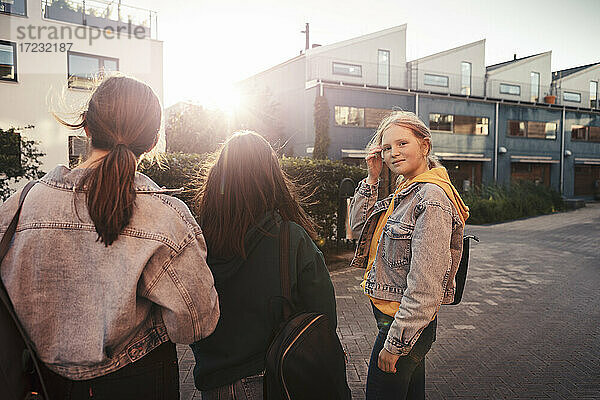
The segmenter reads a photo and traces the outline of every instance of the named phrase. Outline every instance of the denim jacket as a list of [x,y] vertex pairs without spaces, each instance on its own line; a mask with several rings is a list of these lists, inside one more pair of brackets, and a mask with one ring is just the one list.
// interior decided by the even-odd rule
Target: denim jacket
[[[150,178],[136,172],[135,185],[137,193],[132,220],[114,243],[107,247],[98,240],[94,225],[88,214],[84,193],[74,189],[85,171],[58,166],[31,189],[25,200],[13,242],[0,267],[1,276],[20,320],[33,343],[40,358],[50,369],[69,379],[82,380],[105,375],[139,359],[164,342],[191,343],[211,334],[216,326],[219,316],[218,300],[212,275],[206,263],[206,246],[201,230],[183,202],[167,195]],[[0,206],[0,234],[4,234],[16,210],[20,193],[16,193]]]
[[[451,303],[454,297],[455,284],[454,280],[462,252],[462,241],[464,228],[456,209],[442,189],[433,183],[415,183],[400,191],[394,202],[394,209],[386,223],[377,249],[374,264],[366,278],[365,293],[374,298],[399,302],[400,306],[388,334],[384,347],[392,354],[407,355],[423,330],[435,317],[441,305]],[[357,248],[351,266],[366,268],[371,240],[381,213],[387,210],[393,195],[377,202],[378,184],[372,185],[363,180],[359,184],[350,206],[350,224],[354,237],[359,237]]]

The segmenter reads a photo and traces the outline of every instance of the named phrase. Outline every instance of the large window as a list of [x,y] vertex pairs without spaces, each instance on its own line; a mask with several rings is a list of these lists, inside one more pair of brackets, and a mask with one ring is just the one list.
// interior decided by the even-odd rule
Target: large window
[[362,77],[362,65],[357,65],[335,62],[333,62],[332,66],[332,70],[333,74],[342,75],[352,76],[357,77]]
[[364,114],[364,108],[360,108],[347,106],[335,106],[335,121],[336,125],[340,126],[361,127],[365,127]]
[[461,94],[466,95],[470,95],[471,93],[471,72],[472,68],[471,63],[467,62],[461,62]]
[[499,89],[501,94],[505,94],[514,95],[520,96],[521,92],[521,89],[519,85],[516,85],[504,83],[500,83],[500,85]]
[[73,52],[68,52],[68,88],[93,89],[95,86],[97,78],[100,78],[105,73],[119,70],[119,59]]
[[346,106],[334,106],[335,122],[336,126],[370,128],[376,128],[380,125],[381,120],[390,114],[391,110],[387,109],[369,108]]
[[540,79],[540,74],[536,72],[531,72],[531,90],[530,101],[533,102],[539,102]]
[[16,53],[16,43],[0,40],[0,80],[17,82]]
[[557,127],[557,122],[526,121],[508,120],[508,136],[517,137],[522,137],[542,139],[556,139]]
[[563,101],[575,102],[580,103],[581,101],[581,94],[579,93],[565,91],[564,93],[563,91]]
[[378,52],[378,85],[381,86],[389,87],[390,81],[390,50],[383,50],[379,49]]
[[478,117],[458,115],[431,113],[429,116],[430,131],[444,132],[457,134],[478,135],[488,135],[489,118],[485,117]]
[[424,74],[424,84],[426,85],[444,87],[448,87],[449,85],[449,80],[448,76],[429,74],[425,73],[427,74]]
[[25,16],[27,15],[26,4],[26,0],[0,0],[0,13],[4,13],[9,14]]
[[581,141],[600,142],[600,127],[590,126],[574,125],[572,126],[571,139],[573,141]]
[[596,81],[590,81],[590,96],[589,94],[590,100],[590,108],[597,108],[598,106],[597,100],[598,92],[598,82]]

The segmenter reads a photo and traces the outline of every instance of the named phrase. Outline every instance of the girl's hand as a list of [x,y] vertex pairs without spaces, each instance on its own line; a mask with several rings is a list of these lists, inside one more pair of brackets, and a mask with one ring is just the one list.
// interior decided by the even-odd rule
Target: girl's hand
[[378,365],[379,369],[387,373],[396,373],[396,364],[401,355],[395,355],[389,352],[384,348],[379,353],[378,361]]
[[375,146],[369,150],[369,152],[365,158],[367,164],[368,172],[367,183],[372,184],[376,184],[383,167],[383,160],[381,156],[381,152],[382,150],[381,146]]

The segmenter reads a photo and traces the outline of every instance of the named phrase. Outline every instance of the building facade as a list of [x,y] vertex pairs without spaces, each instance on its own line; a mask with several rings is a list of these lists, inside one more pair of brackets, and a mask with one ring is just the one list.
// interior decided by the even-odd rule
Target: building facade
[[[600,108],[591,93],[593,83],[589,83],[589,98],[582,95],[582,104],[574,105],[556,101],[561,85],[568,86],[565,74],[553,80],[551,69],[551,51],[485,67],[485,39],[416,60],[406,61],[406,24],[393,28],[330,45],[309,49],[299,56],[240,82],[239,87],[243,94],[268,89],[280,106],[284,132],[296,156],[311,156],[315,136],[314,107],[316,97],[325,96],[329,109],[329,158],[359,163],[365,155],[365,148],[382,118],[392,110],[401,109],[415,112],[429,126],[433,136],[433,151],[447,168],[457,187],[466,191],[474,185],[495,183],[504,184],[520,180],[529,180],[555,189],[567,197],[593,197],[595,181],[600,179]],[[582,73],[584,77],[571,83],[583,90],[586,81],[597,82],[597,70],[595,66]]]
[[21,134],[32,140],[39,142],[39,147],[45,154],[42,170],[47,170],[58,164],[70,164],[86,152],[86,143],[82,132],[72,132],[55,121],[53,114],[71,121],[80,114],[98,77],[116,70],[135,77],[149,84],[163,101],[163,43],[156,39],[157,15],[152,11],[127,6],[113,2],[91,1],[84,2],[55,0],[0,0],[0,128],[34,126],[34,128],[23,130]]

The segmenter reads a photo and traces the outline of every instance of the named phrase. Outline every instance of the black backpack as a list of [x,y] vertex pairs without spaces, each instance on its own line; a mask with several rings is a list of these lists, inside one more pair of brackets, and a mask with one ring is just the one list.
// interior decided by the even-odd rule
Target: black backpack
[[[36,400],[49,399],[41,376],[40,363],[34,351],[31,343],[15,313],[14,308],[3,283],[0,278],[0,386],[3,400]],[[27,193],[36,182],[30,182],[22,191],[17,211],[11,222],[0,243],[0,264],[8,251],[13,236],[15,232],[23,202]]]
[[479,237],[472,235],[465,235],[463,238],[463,248],[461,258],[457,272],[455,277],[456,285],[454,299],[452,303],[449,303],[449,305],[458,305],[462,298],[465,286],[468,267],[469,262],[470,244],[470,239],[472,239],[479,243]]
[[264,400],[301,400],[305,399],[318,400],[346,400],[351,398],[351,393],[346,381],[345,355],[338,337],[326,315],[312,312],[294,312],[293,302],[291,298],[289,271],[289,222],[285,221],[281,225],[280,240],[280,270],[282,294],[284,301],[283,313],[284,321],[276,333],[267,351],[265,364],[264,387]]

